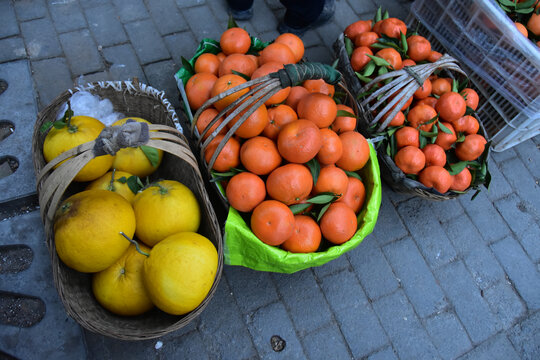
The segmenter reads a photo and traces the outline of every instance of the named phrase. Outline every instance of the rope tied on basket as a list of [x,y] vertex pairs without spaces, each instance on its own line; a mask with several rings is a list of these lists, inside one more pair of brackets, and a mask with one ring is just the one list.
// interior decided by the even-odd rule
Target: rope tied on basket
[[120,149],[130,147],[138,147],[147,143],[150,139],[148,123],[138,122],[132,119],[128,119],[122,126],[108,126],[103,129],[95,142],[93,150],[95,156],[99,156],[108,154],[114,156]]
[[329,84],[336,85],[341,79],[341,73],[329,65],[318,63],[305,63],[300,65],[290,64],[285,65],[283,69],[269,75],[270,78],[279,78],[282,88],[285,88],[298,85],[307,80],[314,79],[322,79]]

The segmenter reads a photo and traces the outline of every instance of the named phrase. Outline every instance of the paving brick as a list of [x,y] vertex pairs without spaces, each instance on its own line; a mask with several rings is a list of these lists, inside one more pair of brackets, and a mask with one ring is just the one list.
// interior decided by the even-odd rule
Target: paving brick
[[391,17],[396,17],[405,20],[409,14],[409,10],[410,2],[403,3],[393,0],[371,0],[377,7],[381,6],[383,9],[388,11]]
[[[335,35],[334,42],[340,34],[340,33],[344,31],[345,27],[359,19],[352,6],[349,2],[345,1],[340,6],[336,6],[336,10],[332,21],[338,26],[339,30]],[[364,7],[367,1],[362,1]]]
[[124,29],[117,16],[116,9],[110,4],[103,5],[91,8],[85,11],[90,29],[98,45],[104,46],[110,46],[125,42],[127,41],[127,37],[125,33]]
[[[301,38],[304,44],[305,48],[315,46],[321,43],[321,39],[317,32],[318,31],[312,30],[311,31],[307,31]],[[278,19],[282,20],[282,17],[278,17]]]
[[13,37],[0,40],[0,47],[2,50],[0,53],[0,63],[11,61],[23,58],[25,58],[27,54],[23,40],[19,37]]
[[138,77],[141,82],[147,83],[146,77],[136,58],[135,53],[130,44],[125,44],[103,49],[103,54],[105,59],[109,65],[109,72],[111,80],[128,80],[134,77]]
[[[104,81],[113,80],[110,75],[107,71],[101,71],[103,72],[99,72],[85,75],[81,75],[77,80],[78,83],[89,83],[93,82]],[[122,80],[126,80],[128,79],[124,79]]]
[[426,331],[415,314],[412,305],[410,304],[402,291],[399,290],[392,294],[373,302],[373,307],[389,337],[399,357],[406,359],[433,359],[439,356],[437,351],[430,339]]
[[103,5],[110,4],[111,2],[111,0],[86,0],[81,2],[81,6],[85,9],[87,9],[100,6]]
[[56,29],[58,33],[62,33],[82,29],[87,27],[86,20],[78,1],[63,1],[49,0],[48,3],[49,12],[53,20]]
[[52,23],[49,18],[45,18],[21,23],[21,32],[25,41],[28,56],[32,59],[48,58],[62,55],[62,50]]
[[[365,20],[372,19],[374,16],[377,9],[377,7],[373,2],[369,1],[362,1],[362,2],[354,0],[348,0],[348,3],[356,14],[361,15],[363,16],[358,16],[357,20]],[[347,26],[345,25],[344,29]]]
[[459,197],[460,201],[469,217],[478,229],[484,239],[488,242],[499,240],[510,234],[510,230],[500,215],[491,202],[487,197],[485,193],[480,192],[476,198],[471,201],[470,198],[473,194],[467,194]]
[[142,0],[113,0],[113,4],[116,6],[121,22],[125,23],[137,20],[149,18],[148,12]]
[[322,281],[322,288],[335,316],[342,333],[348,343],[354,358],[361,358],[367,355],[388,343],[388,339],[377,318],[357,279],[352,272],[346,270],[339,273],[325,277]]
[[40,105],[41,109],[46,106],[62,92],[72,87],[73,83],[71,79],[70,71],[64,58],[55,58],[53,59],[48,59],[32,62],[33,77],[39,95]]
[[500,281],[504,280],[505,274],[491,250],[486,244],[479,244],[466,255],[462,258],[465,263],[476,283],[480,289],[485,289]]
[[459,255],[463,256],[468,254],[475,248],[481,244],[486,244],[481,235],[468,216],[463,216],[462,218],[450,220],[441,224],[448,237]]
[[520,359],[520,356],[512,346],[510,342],[504,334],[497,334],[497,335],[485,342],[481,344],[471,351],[464,356],[459,359],[462,360],[489,360],[493,359],[516,360]]
[[322,46],[314,46],[312,47],[306,48],[304,57],[307,61],[312,62],[317,62],[329,64],[332,62],[332,51],[328,47]]
[[495,254],[519,293],[531,311],[540,309],[540,286],[531,286],[531,284],[540,284],[540,276],[534,265],[527,256],[516,240],[512,237],[508,237],[492,245],[491,246]]
[[361,243],[356,250],[348,254],[349,260],[366,292],[370,299],[375,299],[388,294],[396,290],[399,286],[398,281],[382,252],[377,246],[369,246],[369,243],[374,243],[374,239],[370,238]]
[[148,9],[152,18],[153,18],[158,31],[163,35],[189,30],[187,24],[182,14],[179,11],[174,0],[161,0],[159,1],[155,1],[147,2]]
[[508,337],[518,352],[522,359],[530,360],[537,359],[540,353],[540,312],[537,312],[513,327],[509,332]]
[[19,34],[19,28],[16,17],[14,9],[13,10],[12,2],[6,1],[2,1],[0,4],[0,24],[3,24],[0,27],[0,39],[2,38],[11,36]]
[[495,202],[495,206],[507,221],[510,227],[526,251],[534,262],[540,261],[540,244],[538,240],[540,237],[540,228],[538,224],[539,219],[536,213],[536,209],[529,203],[520,199],[517,195],[513,194],[505,198]]
[[[199,331],[193,331],[169,340],[162,341],[163,345],[160,349],[156,349],[156,357],[160,355],[164,358],[169,358],[202,359],[200,360],[210,359],[210,356],[206,352],[206,345]],[[122,354],[118,357],[121,358]]]
[[401,284],[404,290],[415,309],[417,314],[422,318],[426,317],[442,310],[447,306],[443,292],[437,284],[429,268],[412,239],[406,238],[397,242],[388,245],[383,248],[384,252],[396,274],[397,278],[401,279]]
[[212,359],[245,359],[257,357],[257,352],[254,346],[250,334],[241,314],[240,310],[236,304],[234,295],[228,284],[226,279],[222,278],[216,291],[212,299],[199,317],[200,323],[198,327],[204,342],[206,351]]
[[482,186],[481,191],[486,191],[487,196],[492,200],[496,200],[508,195],[514,191],[504,176],[501,172],[497,163],[493,162],[489,164],[489,169],[491,176],[491,181],[489,187],[487,191]]
[[367,358],[369,359],[367,360],[391,360],[395,359],[396,360],[398,359],[394,351],[391,347],[387,347],[382,350],[373,354]]
[[430,266],[434,268],[444,265],[453,260],[456,256],[456,252],[441,226],[439,222],[433,217],[433,213],[427,200],[419,198],[413,198],[397,205],[397,211],[401,216],[423,255]]
[[186,8],[204,4],[206,3],[206,0],[176,0],[176,2],[179,8]]
[[195,40],[191,32],[188,31],[163,37],[165,43],[172,58],[178,69],[182,66],[181,56],[189,60],[195,52],[197,48],[198,44]]
[[[268,305],[259,309],[252,314],[248,315],[250,319],[248,323],[249,330],[253,338],[254,343],[261,358],[270,359],[301,359],[305,358],[301,343],[296,334],[292,323],[283,304],[279,302]],[[274,352],[271,346],[271,338],[275,335],[281,337],[286,343],[285,348],[280,352]],[[237,355],[232,358],[238,358]]]
[[14,7],[17,17],[19,21],[26,21],[44,17],[47,16],[47,9],[44,0],[19,0],[14,2]]
[[[219,39],[224,29],[218,24],[218,20],[212,13],[207,5],[183,9],[183,14],[198,42],[204,38]],[[207,19],[207,21],[201,21],[201,19]]]
[[514,148],[510,148],[506,150],[501,152],[490,151],[490,158],[494,160],[494,161],[498,163],[512,159],[518,157],[517,153]]
[[[269,304],[278,300],[278,295],[275,288],[272,284],[270,273],[253,271],[253,270],[238,266],[226,266],[224,272],[230,285],[231,290],[234,294],[242,313],[246,314],[254,311],[258,308]],[[257,291],[253,291],[250,289],[257,289]]]
[[302,339],[309,359],[342,359],[351,358],[349,351],[341,333],[336,325],[332,323],[327,325],[323,328],[317,330]]
[[523,162],[527,168],[536,179],[540,179],[540,168],[538,165],[538,155],[540,148],[535,144],[533,140],[527,140],[515,146],[514,148]]
[[486,340],[499,330],[500,326],[497,319],[491,312],[488,305],[481,296],[480,291],[475,284],[473,279],[461,261],[457,261],[439,269],[436,272],[439,282],[445,292],[450,303],[454,305],[455,311],[468,333],[473,343],[477,344]]
[[312,331],[326,324],[331,321],[331,311],[323,293],[316,281],[311,270],[307,269],[293,274],[271,274],[276,281],[279,292],[300,336]]
[[174,107],[180,107],[179,92],[176,83],[176,81],[173,76],[178,69],[171,60],[164,61],[150,64],[144,67],[144,71],[148,80],[149,84],[157,89],[165,92],[166,97]]
[[95,43],[90,33],[86,28],[84,30],[66,33],[60,35],[59,38],[66,57],[67,61],[74,76],[104,70],[105,67]]
[[454,219],[463,215],[464,214],[464,210],[460,202],[456,198],[451,200],[441,201],[434,201],[429,204],[432,210],[432,212],[437,218],[441,222],[447,221],[451,219]]
[[540,185],[536,183],[536,181],[521,160],[516,159],[500,163],[500,169],[514,189],[519,189],[519,193],[522,199],[532,204],[540,204]]
[[[331,50],[333,44],[339,35],[343,30],[339,25],[332,21],[327,23],[316,28],[315,32],[317,32],[322,40],[322,45],[324,45]],[[326,63],[332,63],[331,62]]]
[[380,246],[384,245],[408,235],[408,231],[404,225],[388,195],[388,191],[383,191],[382,196],[377,223],[374,229],[373,234],[375,235]]
[[170,58],[170,56],[162,39],[151,20],[143,20],[131,23],[125,25],[125,28],[141,64],[145,64]]
[[253,17],[250,21],[254,28],[258,33],[262,33],[267,31],[271,31],[277,29],[278,19],[274,16],[272,16],[272,12],[264,0],[255,0],[253,5],[254,9],[254,13]]
[[468,351],[473,347],[467,334],[455,314],[445,312],[436,315],[433,317],[426,319],[426,329],[443,359],[454,359]]
[[[351,264],[350,264],[347,256],[343,254],[337,258],[323,265],[312,268],[314,272],[319,279],[330,274],[334,274],[345,269],[351,269]],[[356,252],[356,249],[350,251],[350,253]]]
[[489,304],[492,310],[498,317],[503,328],[503,329],[507,329],[515,323],[515,321],[524,315],[526,311],[526,307],[519,298],[510,284],[506,281],[502,281],[489,288],[484,291],[484,297]]

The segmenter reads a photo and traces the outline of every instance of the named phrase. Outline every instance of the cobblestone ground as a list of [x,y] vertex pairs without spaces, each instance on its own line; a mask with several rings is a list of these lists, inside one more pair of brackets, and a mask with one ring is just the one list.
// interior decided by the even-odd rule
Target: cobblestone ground
[[[490,191],[484,191],[472,202],[469,194],[446,202],[434,202],[395,193],[385,186],[376,230],[358,248],[323,266],[288,275],[253,271],[246,268],[226,266],[216,294],[202,315],[183,328],[158,339],[134,342],[115,340],[86,331],[66,315],[52,282],[51,268],[39,214],[35,209],[35,180],[31,160],[31,133],[37,112],[74,84],[99,80],[125,80],[135,77],[163,91],[178,110],[182,107],[173,74],[179,69],[182,57],[190,57],[202,37],[217,38],[226,27],[228,15],[224,0],[0,0],[0,79],[7,81],[8,89],[0,95],[0,130],[8,129],[11,135],[0,141],[0,161],[6,165],[5,156],[19,164],[16,172],[0,180],[0,291],[0,359],[117,359],[122,358],[263,359],[540,359],[540,162],[538,136],[501,153],[491,153],[490,168],[493,179]],[[307,60],[329,63],[333,60],[332,43],[348,23],[371,17],[379,4],[393,15],[406,19],[410,2],[403,0],[337,0],[334,20],[304,36]],[[278,35],[276,27],[284,11],[278,0],[255,0],[254,18],[238,24],[267,42]],[[282,352],[273,351],[270,339],[277,334],[287,343]],[[19,256],[21,267],[11,266],[8,255]],[[14,320],[8,312],[13,310],[27,315]],[[7,175],[11,170],[0,166],[0,174]],[[20,307],[14,299],[26,301]]]

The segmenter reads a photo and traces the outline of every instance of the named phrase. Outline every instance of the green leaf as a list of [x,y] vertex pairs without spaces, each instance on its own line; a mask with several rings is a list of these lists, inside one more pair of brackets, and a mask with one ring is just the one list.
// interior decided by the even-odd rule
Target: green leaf
[[374,19],[374,23],[378,22],[378,21],[382,20],[382,9],[383,8],[379,7],[376,12]]
[[361,181],[363,181],[361,177],[358,173],[351,171],[345,171],[345,172],[349,177],[353,177]]
[[420,145],[420,149],[423,149],[427,144],[427,137],[426,137],[421,134],[420,133],[419,139]]
[[313,178],[313,182],[314,186],[316,185],[320,171],[320,165],[316,158],[314,158],[310,160],[306,163],[310,171]]
[[439,117],[438,113],[436,116],[435,116],[429,120],[425,122],[421,123],[417,126],[417,130],[418,130],[424,125],[428,125],[434,123]]
[[463,142],[465,139],[465,135],[461,135],[461,136],[457,138],[456,143]]
[[369,83],[372,79],[368,77],[366,77],[357,72],[355,72],[356,76],[363,82],[365,83]]
[[331,67],[335,69],[336,69],[339,62],[339,58],[336,58],[332,64]]
[[449,128],[442,124],[442,122],[439,122],[438,125],[439,129],[445,133],[452,135],[453,134],[452,132]]
[[[388,69],[385,67],[379,67],[377,73],[379,74],[377,75],[382,75],[388,73]],[[389,80],[393,80],[391,79],[386,79]]]
[[232,70],[232,73],[236,75],[240,76],[246,80],[249,81],[250,79],[250,77],[245,74],[242,73],[235,70]]
[[437,137],[438,133],[439,132],[432,131],[434,132],[429,132],[421,130],[419,130],[421,136],[423,136],[429,138]]
[[518,8],[514,11],[517,13],[524,14],[528,14],[533,12],[534,10],[534,8],[526,8],[520,9]]
[[232,177],[244,171],[243,169],[233,168],[232,167],[229,171],[225,172],[217,172],[213,170],[211,171],[212,179],[210,179],[210,182],[217,182],[225,180],[227,180]]
[[369,61],[369,63],[365,66],[363,70],[362,75],[368,77],[372,75],[376,67],[375,63],[373,61]]
[[535,9],[534,8],[535,3],[539,0],[528,0],[517,4],[517,8],[531,8]]
[[119,183],[125,184],[127,182],[127,178],[124,176],[122,176],[122,177],[115,180],[116,181],[121,182]]
[[403,52],[403,54],[406,54],[408,50],[408,45],[406,35],[404,34],[400,31],[401,43],[401,49]]
[[185,69],[191,74],[194,74],[195,72],[195,71],[192,65],[187,59],[182,56],[181,59],[182,64]]
[[154,168],[158,166],[159,164],[159,152],[157,149],[145,145],[141,145],[140,148],[148,159]]
[[382,18],[384,20],[389,18],[389,14],[388,10],[385,10],[385,11]]
[[339,197],[335,194],[330,192],[325,192],[317,195],[307,200],[308,203],[315,204],[326,204],[334,201]]
[[329,203],[323,207],[319,213],[318,217],[317,218],[317,222],[319,222],[322,217],[327,210],[328,208],[331,204],[332,203]]
[[501,4],[498,5],[507,13],[509,13],[513,12],[513,10]]
[[455,175],[460,173],[469,163],[468,161],[461,161],[459,162],[454,164],[450,164],[448,165],[449,169],[448,168],[450,175]]
[[57,120],[59,121],[54,121],[52,125],[53,125],[53,127],[57,129],[61,129],[65,127],[66,125],[67,127],[67,123],[61,120]]
[[45,133],[50,128],[53,126],[53,122],[51,121],[45,121],[47,122],[43,123],[39,130],[41,134]]
[[517,4],[516,3],[510,0],[498,0],[499,4],[502,5],[506,6],[513,7]]
[[380,66],[386,66],[390,67],[391,66],[389,62],[388,64],[388,61],[380,57],[372,55],[366,54],[366,55],[374,61],[375,65]]
[[134,175],[132,176],[130,176],[127,180],[127,184],[130,190],[135,194],[137,194],[139,190],[141,190],[144,186],[142,182],[139,177],[138,177]]
[[352,41],[352,40],[347,37],[345,37],[344,40],[345,48],[349,58],[350,58],[352,53],[354,49],[354,45]]
[[229,15],[228,23],[227,25],[227,29],[233,28],[234,27],[238,27],[238,26],[232,15],[233,14]]
[[301,213],[305,210],[311,206],[313,206],[309,203],[301,203],[299,204],[294,204],[289,206],[289,207],[295,216],[296,215]]
[[357,118],[357,116],[352,113],[345,110],[338,110],[337,113],[336,117],[350,117]]
[[452,91],[455,92],[459,92],[459,84],[457,80],[455,79],[453,79],[452,82]]

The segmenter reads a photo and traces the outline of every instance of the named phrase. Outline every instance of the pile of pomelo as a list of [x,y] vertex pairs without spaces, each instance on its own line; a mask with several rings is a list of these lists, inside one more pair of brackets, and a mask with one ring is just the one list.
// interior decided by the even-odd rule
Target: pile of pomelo
[[[474,112],[478,107],[479,97],[476,91],[468,86],[468,79],[459,82],[449,77],[448,73],[436,70],[405,103],[398,113],[390,121],[384,131],[377,132],[380,123],[366,130],[374,136],[383,136],[384,140],[376,145],[377,149],[389,155],[400,170],[409,177],[443,194],[449,191],[462,192],[485,182],[487,171],[485,153],[487,142],[483,135],[479,134],[480,124]],[[350,55],[350,65],[362,83],[370,83],[376,76],[407,67],[437,61],[442,55],[431,48],[429,40],[409,29],[402,20],[384,15],[379,11],[374,20],[360,20],[347,26],[344,32],[346,46]],[[368,93],[358,95],[360,100],[385,85],[384,81],[372,87]],[[383,116],[379,122],[384,123],[387,116]]]
[[[85,273],[92,273],[92,288],[97,301],[106,309],[118,315],[130,316],[142,314],[155,306],[165,312],[175,315],[184,314],[193,310],[204,300],[213,285],[218,266],[218,257],[216,249],[210,240],[197,233],[201,218],[200,208],[196,196],[188,187],[175,180],[161,180],[144,186],[139,177],[149,176],[159,168],[163,154],[161,150],[142,146],[135,148],[120,149],[114,156],[106,155],[93,158],[77,175],[74,181],[87,183],[84,191],[75,193],[63,201],[56,211],[54,219],[54,242],[57,254],[64,264],[73,269]],[[99,120],[86,116],[71,116],[68,111],[64,119],[57,121],[47,134],[43,146],[43,155],[47,162],[71,148],[96,139],[105,126]],[[128,118],[117,121],[113,126],[121,125],[129,119],[148,122],[140,118]]]
[[[357,120],[352,108],[341,103],[342,99],[333,86],[319,79],[306,81],[299,85],[282,89],[255,110],[225,144],[212,167],[214,179],[221,181],[229,204],[244,215],[254,234],[264,243],[298,253],[316,252],[326,240],[328,245],[341,244],[351,239],[357,230],[357,217],[364,204],[365,196],[364,184],[357,173],[369,160],[370,148],[366,139],[356,131]],[[205,53],[196,58],[193,74],[186,83],[185,90],[191,109],[196,110],[212,97],[248,81],[282,69],[284,65],[298,63],[304,55],[304,44],[298,36],[288,33],[281,35],[259,52],[249,52],[251,41],[249,34],[241,28],[233,27],[225,30],[220,39],[221,52],[217,54]],[[245,89],[228,95],[200,113],[196,121],[196,128],[203,139],[212,136],[204,154],[208,163],[228,130],[237,122],[242,113],[218,130],[230,110],[212,125],[210,124],[220,112],[249,90]]]

